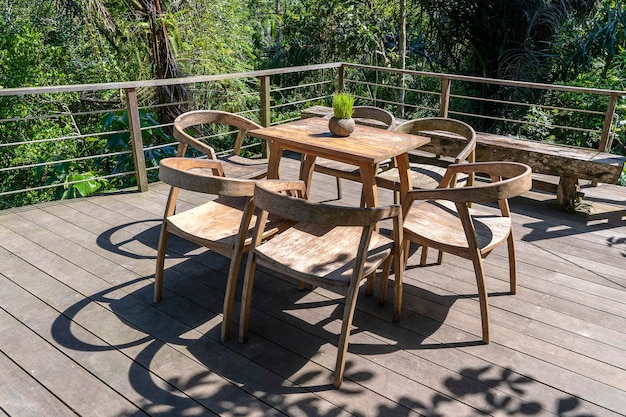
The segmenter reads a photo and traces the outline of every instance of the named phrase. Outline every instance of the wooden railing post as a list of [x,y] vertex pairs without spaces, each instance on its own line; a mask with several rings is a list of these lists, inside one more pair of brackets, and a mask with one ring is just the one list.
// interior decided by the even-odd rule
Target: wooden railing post
[[440,100],[440,117],[448,117],[449,106],[450,94],[451,80],[448,78],[442,78],[442,84]]
[[613,120],[617,105],[617,101],[620,95],[616,94],[611,94],[609,97],[609,101],[608,103],[604,121],[603,128],[598,148],[602,152],[609,152],[612,144],[612,137],[611,132],[613,125]]
[[[271,84],[270,75],[259,77],[260,85],[260,124],[265,127],[269,127],[271,124],[271,105],[270,88]],[[263,157],[267,157],[269,154],[269,145],[268,141],[262,141],[265,146],[262,146],[261,152]]]
[[338,84],[337,91],[339,92],[343,92],[345,87],[345,68],[343,64],[342,65],[338,67]]
[[130,135],[130,139],[133,156],[138,189],[143,192],[148,190],[148,181],[145,162],[145,158],[143,150],[143,144],[140,119],[138,107],[136,88],[126,88],[125,91],[126,96]]
[[271,126],[271,118],[270,85],[270,76],[259,76],[260,84],[260,124],[265,127]]

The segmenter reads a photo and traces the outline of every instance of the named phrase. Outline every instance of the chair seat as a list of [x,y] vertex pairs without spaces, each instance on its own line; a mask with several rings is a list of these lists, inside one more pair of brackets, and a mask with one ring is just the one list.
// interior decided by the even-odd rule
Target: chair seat
[[[353,273],[354,260],[358,250],[362,233],[362,227],[336,227],[299,223],[281,234],[279,239],[273,239],[256,248],[256,260],[259,265],[269,265],[273,269],[314,285],[325,285],[333,287],[348,287]],[[376,271],[379,265],[390,255],[393,245],[393,240],[374,232],[371,240],[362,276],[367,276]],[[294,252],[294,246],[300,249]]]
[[252,159],[241,157],[237,155],[230,155],[217,158],[221,162],[224,170],[224,175],[229,178],[252,179],[258,179],[266,176],[268,168],[268,159]]
[[[461,222],[458,217],[454,203],[447,201],[438,201],[415,202],[404,221],[404,230],[406,238],[436,249],[442,248],[447,251],[455,254],[458,250],[467,252],[469,244]],[[478,245],[482,254],[488,253],[507,238],[511,229],[511,217],[504,217],[500,214],[495,214],[472,207],[469,212],[472,217],[476,233]]]
[[[171,233],[175,234],[199,245],[209,247],[214,251],[224,256],[230,257],[241,225],[241,220],[247,197],[220,197],[196,207],[166,218]],[[267,223],[266,234],[272,234],[275,226],[284,226],[284,221],[279,220],[274,216],[270,216]],[[253,228],[251,226],[246,237],[245,245],[249,245],[252,237]],[[250,224],[253,225],[256,220],[254,215]]]
[[[425,164],[410,164],[413,188],[420,189],[430,189],[437,188],[446,172],[446,168],[441,166]],[[395,166],[378,174],[376,178],[378,187],[400,191],[400,180],[398,170]],[[457,182],[457,186],[464,184],[467,176],[459,176]]]
[[316,158],[315,165],[315,171],[321,173],[338,177],[346,179],[350,179],[356,181],[360,181],[360,171],[357,166],[329,159],[323,158]]

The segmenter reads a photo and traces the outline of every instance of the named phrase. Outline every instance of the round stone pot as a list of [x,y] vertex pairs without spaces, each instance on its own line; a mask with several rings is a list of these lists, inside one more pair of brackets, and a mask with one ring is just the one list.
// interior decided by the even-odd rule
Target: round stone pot
[[350,135],[354,130],[355,126],[355,122],[353,118],[347,119],[340,119],[333,116],[329,121],[329,129],[333,134],[337,136],[341,136],[345,137]]

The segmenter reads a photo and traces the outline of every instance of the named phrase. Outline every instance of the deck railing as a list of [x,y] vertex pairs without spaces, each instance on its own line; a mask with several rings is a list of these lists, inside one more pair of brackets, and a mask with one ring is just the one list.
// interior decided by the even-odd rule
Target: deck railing
[[[90,188],[80,185],[91,184],[96,191],[98,183],[134,184],[140,190],[146,190],[151,179],[156,179],[159,157],[170,155],[177,142],[170,135],[173,117],[182,111],[201,108],[211,108],[242,114],[265,126],[299,118],[301,109],[318,104],[328,105],[333,92],[343,90],[353,93],[359,103],[385,107],[397,115],[405,118],[438,115],[463,119],[484,130],[504,134],[545,138],[581,134],[585,145],[591,144],[603,151],[610,151],[618,122],[618,106],[626,92],[552,85],[424,72],[341,63],[326,64],[227,74],[146,81],[0,89],[0,209],[70,194],[68,189],[80,194],[90,193]],[[185,93],[154,106],[156,95],[182,86]],[[260,143],[251,141],[245,145],[249,152],[258,152]],[[562,106],[560,102],[574,102],[572,95],[582,104],[577,108]],[[221,150],[227,153],[229,141],[225,141]],[[534,102],[514,99],[535,97]],[[596,108],[589,108],[588,103],[593,101]],[[496,88],[501,96],[493,96]]]

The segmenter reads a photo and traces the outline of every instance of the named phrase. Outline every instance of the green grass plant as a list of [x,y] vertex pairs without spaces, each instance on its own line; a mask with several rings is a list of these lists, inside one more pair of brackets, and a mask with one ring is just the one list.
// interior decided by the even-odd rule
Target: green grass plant
[[334,116],[340,119],[347,119],[351,118],[353,113],[354,99],[349,93],[335,93],[332,98],[332,104],[334,112]]

